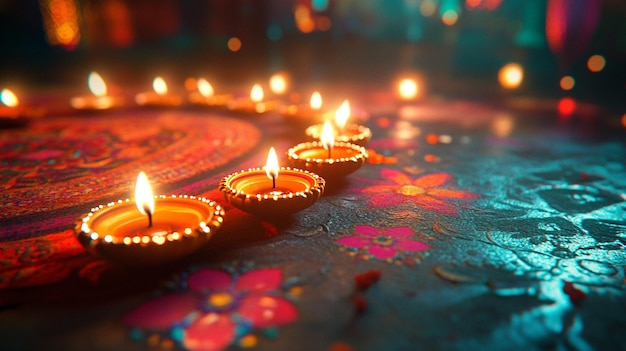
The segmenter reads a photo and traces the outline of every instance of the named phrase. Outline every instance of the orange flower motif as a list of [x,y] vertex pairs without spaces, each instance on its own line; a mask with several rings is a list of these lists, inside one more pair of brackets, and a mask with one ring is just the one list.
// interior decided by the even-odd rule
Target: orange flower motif
[[418,206],[430,211],[451,216],[458,216],[459,214],[456,204],[450,202],[450,200],[469,200],[479,196],[472,193],[454,190],[442,189],[438,187],[447,183],[453,178],[450,174],[444,173],[437,173],[425,175],[413,180],[405,174],[399,171],[388,169],[384,169],[380,172],[383,177],[392,183],[390,184],[376,185],[365,188],[362,192],[375,194],[369,201],[370,205],[377,207],[389,207],[399,205],[408,202],[412,202]]

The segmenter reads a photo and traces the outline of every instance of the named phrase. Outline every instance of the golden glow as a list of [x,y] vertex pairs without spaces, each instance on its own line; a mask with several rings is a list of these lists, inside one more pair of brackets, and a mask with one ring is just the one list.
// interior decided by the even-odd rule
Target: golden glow
[[626,129],[626,113],[622,116],[621,120],[622,126],[624,126]]
[[416,98],[418,94],[418,84],[414,79],[406,78],[400,81],[398,85],[398,93],[401,98],[405,100],[408,100]]
[[491,129],[494,134],[500,138],[504,138],[510,135],[514,128],[514,119],[510,115],[506,114],[500,114],[495,117],[491,124]]
[[332,149],[334,145],[334,131],[332,126],[330,122],[326,121],[324,124],[323,129],[321,135],[321,141],[323,145],[326,150],[332,150]]
[[288,84],[286,75],[282,73],[277,73],[272,76],[269,81],[270,88],[272,92],[276,94],[281,95],[285,93],[287,89]]
[[309,8],[303,5],[297,5],[294,10],[294,17],[296,24],[297,28],[304,33],[311,33],[315,28],[315,21],[311,18],[311,14]]
[[214,90],[212,86],[208,81],[203,78],[199,78],[197,82],[197,86],[199,93],[205,97],[210,97],[214,95]]
[[160,95],[164,95],[168,93],[168,88],[166,83],[162,77],[158,76],[154,79],[153,84],[153,88],[156,93]]
[[514,89],[519,87],[522,83],[524,74],[522,66],[516,63],[508,63],[501,68],[498,73],[498,80],[501,86],[507,89]]
[[262,102],[264,98],[264,92],[262,88],[259,84],[255,84],[252,88],[250,93],[250,97],[253,102]]
[[337,110],[335,116],[335,123],[340,130],[343,130],[351,113],[350,109],[350,105],[348,101],[349,100],[344,100],[344,101],[341,105]]
[[425,17],[429,17],[435,14],[436,9],[436,5],[434,1],[432,0],[424,0],[420,5],[419,10],[421,14]]
[[78,44],[80,40],[80,30],[76,5],[74,0],[40,0],[40,6],[45,26],[46,35],[50,44],[63,46],[69,49],[74,49]]
[[316,91],[312,93],[310,100],[310,105],[311,109],[317,110],[321,109],[322,105],[322,98],[320,93]]
[[593,55],[588,59],[587,64],[588,69],[592,72],[599,72],[603,70],[606,64],[606,62],[605,58],[601,55]]
[[232,51],[232,52],[236,52],[240,50],[242,46],[242,43],[240,39],[236,37],[233,37],[229,39],[227,43],[228,49]]
[[90,91],[96,96],[100,96],[98,97],[105,96],[107,93],[107,88],[105,83],[101,76],[97,73],[92,71],[89,75],[88,80],[88,84]]
[[225,307],[229,305],[233,302],[233,297],[229,294],[225,292],[219,292],[213,294],[209,296],[209,304],[216,307]]
[[450,9],[450,10],[445,11],[442,16],[442,21],[445,25],[450,26],[455,25],[458,19],[458,13],[454,10]]
[[140,213],[144,215],[148,213],[154,213],[154,208],[155,206],[153,193],[146,175],[142,170],[138,176],[135,189],[135,199],[137,207]]
[[11,90],[4,88],[0,94],[0,102],[9,107],[16,107],[19,103],[19,101],[16,95],[11,91]]
[[573,77],[571,76],[563,76],[560,81],[560,85],[561,89],[566,90],[572,90],[575,85],[575,81]]
[[275,150],[274,147],[271,147],[268,153],[265,169],[267,177],[271,179],[275,179],[278,178],[279,169],[279,165],[277,155]]

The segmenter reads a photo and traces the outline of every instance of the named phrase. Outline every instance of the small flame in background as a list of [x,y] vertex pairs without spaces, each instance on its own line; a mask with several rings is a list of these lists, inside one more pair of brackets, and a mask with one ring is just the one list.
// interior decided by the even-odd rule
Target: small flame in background
[[166,83],[162,77],[159,76],[154,79],[153,84],[153,88],[156,93],[160,95],[164,95],[168,93],[168,88]]

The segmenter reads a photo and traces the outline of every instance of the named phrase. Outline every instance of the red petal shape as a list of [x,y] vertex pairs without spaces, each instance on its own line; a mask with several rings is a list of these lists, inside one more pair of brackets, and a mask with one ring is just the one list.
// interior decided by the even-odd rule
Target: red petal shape
[[397,238],[405,238],[410,236],[414,234],[412,230],[408,227],[404,226],[403,227],[399,227],[391,228],[385,231],[384,233],[385,235]]
[[252,296],[242,299],[238,312],[243,318],[251,322],[255,328],[265,328],[289,323],[295,320],[297,316],[297,311],[291,302],[282,298],[270,296]]
[[362,189],[362,192],[369,193],[387,193],[394,192],[397,188],[397,186],[393,185],[394,186],[386,185],[375,185],[377,186],[372,186]]
[[390,207],[400,205],[407,201],[408,198],[409,197],[394,193],[387,193],[383,194],[380,194],[370,198],[369,202],[371,206],[378,207]]
[[435,198],[428,196],[420,196],[414,198],[414,203],[419,206],[427,210],[442,214],[453,216],[459,216],[458,208],[454,205],[445,202]]
[[378,245],[374,245],[369,248],[369,253],[379,259],[383,260],[394,257],[396,254],[396,249],[391,247],[387,247]]
[[196,309],[198,301],[194,296],[183,294],[170,294],[145,302],[124,316],[123,323],[135,327],[161,330],[166,329],[185,318],[191,312]]
[[444,184],[448,182],[452,179],[452,175],[445,173],[436,173],[432,174],[426,175],[416,179],[413,183],[413,185],[418,186],[424,188],[429,188],[438,186]]
[[419,241],[411,240],[403,240],[396,241],[396,245],[398,249],[408,252],[412,252],[425,251],[430,249],[430,246],[426,244]]
[[410,185],[411,183],[411,179],[405,174],[399,171],[394,170],[390,169],[384,169],[380,171],[382,176],[383,177],[390,180],[394,183],[398,185]]
[[249,293],[269,291],[279,288],[282,280],[282,271],[277,268],[270,268],[266,269],[260,269],[247,272],[240,276],[236,282],[235,289],[238,291],[245,291]]
[[235,330],[236,326],[229,316],[216,313],[210,313],[194,321],[186,330],[182,344],[188,349],[194,351],[215,351],[224,349],[231,344],[235,336]]
[[375,236],[380,235],[381,231],[378,229],[374,227],[365,225],[357,225],[355,228],[355,232],[359,234],[372,237]]
[[221,270],[207,269],[202,269],[190,275],[188,281],[189,290],[200,293],[205,293],[211,291],[220,291],[228,289],[233,281],[227,272]]
[[428,189],[427,194],[432,196],[441,197],[460,199],[471,199],[479,197],[477,196],[479,195],[467,192],[465,192],[452,190],[440,189]]
[[362,248],[367,246],[371,244],[371,240],[365,238],[354,236],[350,237],[345,237],[338,240],[336,242],[342,245],[354,248]]

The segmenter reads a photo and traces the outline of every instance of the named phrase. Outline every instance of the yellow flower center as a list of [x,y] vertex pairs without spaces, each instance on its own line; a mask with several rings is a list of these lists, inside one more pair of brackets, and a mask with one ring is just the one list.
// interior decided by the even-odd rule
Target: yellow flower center
[[412,185],[404,185],[397,189],[398,193],[409,196],[413,196],[420,195],[425,193],[425,189],[424,188]]
[[378,236],[373,240],[377,245],[386,246],[390,246],[394,242],[392,238],[385,236]]
[[220,308],[225,307],[229,305],[233,302],[233,298],[230,294],[223,292],[219,293],[216,293],[209,296],[208,301],[210,305],[216,307]]

